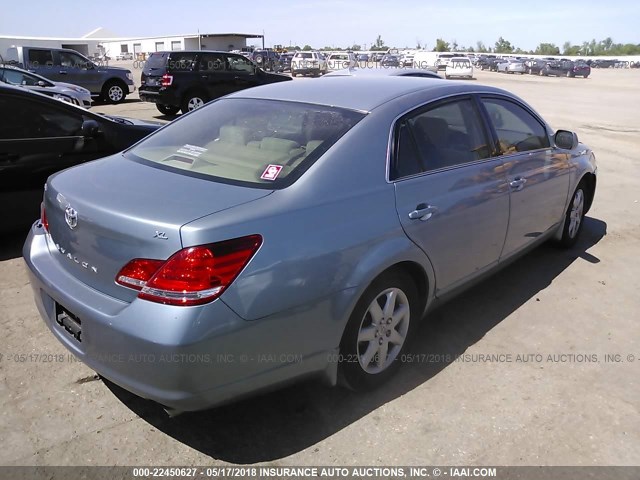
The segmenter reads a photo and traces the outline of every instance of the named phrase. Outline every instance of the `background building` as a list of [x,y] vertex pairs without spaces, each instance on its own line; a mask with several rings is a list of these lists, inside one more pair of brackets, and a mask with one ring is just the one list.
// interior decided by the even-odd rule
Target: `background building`
[[0,55],[4,55],[9,47],[16,46],[38,46],[56,48],[68,48],[76,50],[86,56],[105,55],[113,59],[123,53],[132,53],[136,56],[162,50],[196,50],[201,49],[226,51],[240,49],[247,46],[247,39],[261,39],[264,47],[264,36],[259,34],[241,33],[201,33],[152,37],[120,37],[102,28],[99,28],[80,38],[37,37],[17,36],[0,36]]

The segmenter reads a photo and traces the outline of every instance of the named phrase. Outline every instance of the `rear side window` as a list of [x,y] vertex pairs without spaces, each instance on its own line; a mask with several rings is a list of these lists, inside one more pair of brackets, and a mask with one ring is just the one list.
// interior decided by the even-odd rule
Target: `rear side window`
[[172,52],[170,56],[168,61],[167,68],[172,71],[190,71],[194,69],[196,60],[196,53],[190,52]]
[[483,102],[496,132],[500,150],[502,154],[509,154],[546,148],[550,148],[550,142],[546,129],[534,116],[521,106],[507,100],[495,98],[483,98]]
[[53,56],[51,50],[35,50],[31,49],[33,50],[29,50],[29,66],[35,68],[45,66],[53,66]]
[[214,102],[169,125],[128,151],[126,155],[133,160],[142,160],[187,174],[229,183],[267,188],[282,188],[290,184],[342,136],[365,116],[361,113],[338,108],[281,101],[234,98],[226,98]]
[[396,132],[395,156],[390,174],[392,180],[415,174],[459,165],[484,159],[490,157],[490,150],[480,118],[471,99],[459,99],[408,115],[399,122]]

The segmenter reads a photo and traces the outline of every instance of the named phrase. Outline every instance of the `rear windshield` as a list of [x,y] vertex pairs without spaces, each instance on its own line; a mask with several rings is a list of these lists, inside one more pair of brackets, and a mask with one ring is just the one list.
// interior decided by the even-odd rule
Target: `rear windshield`
[[343,135],[364,117],[363,113],[339,108],[273,100],[227,98],[216,101],[176,121],[149,137],[127,152],[126,156],[135,160],[140,159],[187,174],[236,184],[266,188],[282,188],[290,184]]
[[313,58],[314,54],[312,53],[298,53],[297,56],[299,58]]

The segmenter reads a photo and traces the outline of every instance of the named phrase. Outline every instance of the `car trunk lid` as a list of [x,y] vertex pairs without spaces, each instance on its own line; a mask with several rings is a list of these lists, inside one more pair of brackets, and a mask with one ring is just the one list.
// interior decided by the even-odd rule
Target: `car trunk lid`
[[235,186],[186,175],[129,160],[119,154],[71,169],[50,177],[45,194],[45,206],[51,241],[50,247],[52,254],[64,270],[92,288],[121,300],[130,301],[136,297],[137,292],[115,283],[116,277],[121,268],[134,258],[166,259],[182,248],[180,226],[202,217],[258,199],[270,194],[271,190]]

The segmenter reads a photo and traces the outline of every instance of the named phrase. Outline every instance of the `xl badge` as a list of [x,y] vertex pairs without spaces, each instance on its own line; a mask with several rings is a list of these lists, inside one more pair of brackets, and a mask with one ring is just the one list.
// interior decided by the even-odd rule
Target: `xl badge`
[[73,209],[70,205],[66,207],[65,212],[65,220],[70,229],[74,229],[77,225],[78,221],[78,215],[76,210],[74,209]]

